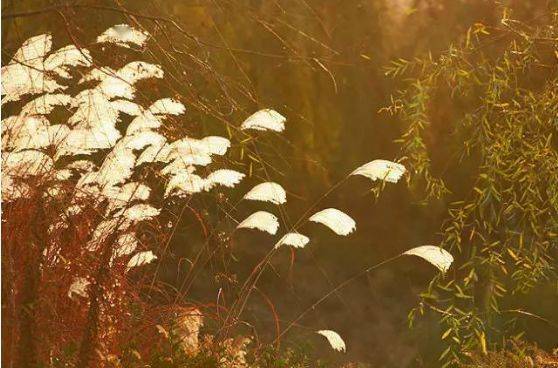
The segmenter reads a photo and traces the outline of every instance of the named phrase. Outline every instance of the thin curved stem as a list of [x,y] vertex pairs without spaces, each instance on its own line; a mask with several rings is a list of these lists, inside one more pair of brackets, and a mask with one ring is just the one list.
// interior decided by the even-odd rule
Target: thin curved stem
[[331,290],[305,310],[286,327],[276,339],[274,343],[284,335],[295,325],[308,313],[313,310],[319,305],[331,296],[349,284],[353,281],[365,275],[371,271],[376,269],[401,257],[404,254],[399,254],[374,265],[363,270],[347,279]]
[[[265,256],[262,260],[255,268],[253,273],[247,278],[240,291],[240,295],[231,308],[231,314],[233,313],[238,301],[242,303],[238,309],[237,316],[240,316],[246,304],[250,294],[253,288],[257,283],[264,271],[267,264],[277,249],[274,246]],[[349,174],[332,186],[310,206],[308,208],[300,217],[292,227],[290,231],[294,231],[307,220],[307,215],[324,199],[335,190],[347,181],[351,174]],[[253,282],[249,282],[254,278]]]

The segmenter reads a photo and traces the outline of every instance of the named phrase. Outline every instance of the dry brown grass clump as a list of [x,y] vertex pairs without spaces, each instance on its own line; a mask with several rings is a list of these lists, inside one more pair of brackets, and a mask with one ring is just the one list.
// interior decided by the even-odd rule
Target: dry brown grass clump
[[472,363],[463,365],[462,368],[554,368],[558,367],[558,348],[551,352],[547,352],[539,348],[534,345],[530,345],[524,342],[517,341],[512,343],[510,348],[497,351],[489,351],[486,355],[476,354],[472,355]]

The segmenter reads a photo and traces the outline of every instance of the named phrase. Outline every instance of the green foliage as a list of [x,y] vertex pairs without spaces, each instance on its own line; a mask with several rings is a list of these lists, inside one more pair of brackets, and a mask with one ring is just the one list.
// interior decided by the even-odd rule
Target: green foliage
[[[556,136],[558,122],[557,13],[544,14],[529,24],[509,18],[509,10],[504,10],[500,25],[493,29],[478,23],[470,28],[459,46],[452,46],[438,57],[429,56],[423,59],[395,61],[386,68],[386,74],[395,77],[406,76],[406,87],[385,110],[400,117],[405,126],[399,141],[411,172],[410,185],[425,201],[450,199],[449,212],[441,231],[440,244],[456,256],[457,263],[446,277],[436,277],[422,296],[420,306],[409,314],[411,319],[429,309],[439,314],[442,327],[441,339],[447,344],[439,359],[447,366],[463,360],[467,352],[478,351],[485,354],[507,338],[522,332],[518,318],[539,318],[535,311],[524,311],[512,296],[532,293],[534,288],[552,284],[556,279],[556,250],[558,243],[558,143]],[[438,172],[431,160],[434,152],[444,152],[446,170]],[[448,181],[447,170],[457,174],[464,180],[452,184]],[[450,140],[443,141],[436,134],[443,130],[452,132]],[[452,106],[452,114],[446,112],[448,106]]]

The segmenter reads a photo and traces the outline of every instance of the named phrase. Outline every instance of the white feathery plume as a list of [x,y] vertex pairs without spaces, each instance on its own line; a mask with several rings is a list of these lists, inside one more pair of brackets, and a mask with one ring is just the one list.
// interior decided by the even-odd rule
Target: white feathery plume
[[80,213],[81,213],[82,209],[80,206],[81,205],[71,205],[64,211],[64,215],[67,217],[75,216],[76,215]]
[[279,223],[277,217],[269,212],[263,211],[259,211],[254,213],[249,216],[237,226],[237,229],[241,228],[256,229],[266,232],[270,233],[272,236],[276,233],[279,227]]
[[55,155],[55,159],[65,156],[84,154],[89,154],[101,149],[108,149],[114,146],[121,136],[120,132],[116,128],[100,130],[96,129],[79,128],[77,129],[72,129],[58,147]]
[[111,101],[111,106],[116,110],[120,112],[124,113],[128,115],[137,117],[143,113],[143,108],[139,105],[131,101],[120,99],[116,99],[118,100]]
[[224,154],[230,145],[229,140],[222,137],[210,136],[200,140],[191,138],[184,138],[176,141],[170,144],[168,150],[156,155],[161,161],[167,161],[174,160],[160,172],[165,175],[178,171],[183,170],[192,165],[205,166],[212,162],[211,156],[215,154],[220,155]]
[[105,158],[98,172],[97,181],[102,187],[111,186],[125,182],[132,174],[135,166],[136,158],[132,150],[123,148],[122,149],[115,147]]
[[22,109],[19,116],[26,115],[47,115],[51,113],[56,106],[65,106],[70,104],[72,100],[72,96],[65,94],[44,94],[34,99],[26,104]]
[[24,150],[26,151],[14,152],[7,152],[2,154],[2,172],[13,175],[14,176],[23,177],[47,174],[53,167],[53,161],[50,157],[39,151],[33,150]]
[[173,161],[164,168],[161,172],[164,175],[183,169],[193,166],[206,166],[212,162],[212,159],[210,155],[205,153],[186,153],[181,156],[176,154],[172,149],[167,157],[173,157]]
[[243,198],[249,200],[262,201],[266,202],[270,202],[274,204],[282,204],[286,203],[286,193],[282,186],[276,183],[272,182],[264,182],[266,183],[261,183],[253,187]]
[[63,124],[49,125],[48,119],[40,115],[35,116],[11,117],[2,120],[2,146],[4,150],[9,149],[13,151],[20,151],[28,149],[35,149],[44,148],[50,146],[56,146],[67,137],[70,131],[69,127]]
[[238,172],[234,170],[226,169],[219,169],[209,174],[205,179],[205,189],[208,190],[212,189],[214,186],[219,185],[231,188],[240,182],[245,176],[245,174]]
[[253,130],[264,131],[269,130],[277,132],[282,132],[285,128],[285,124],[286,118],[276,111],[271,109],[262,109],[253,114],[246,119],[241,125],[240,130],[247,130],[251,129]]
[[338,235],[346,236],[352,232],[356,229],[356,224],[354,220],[346,214],[339,210],[334,208],[329,208],[318,212],[313,215],[309,218],[309,221],[320,223],[328,227]]
[[121,137],[121,133],[114,127],[116,126],[110,124],[108,114],[103,114],[98,116],[99,122],[104,121],[99,125],[95,125],[90,127],[86,127],[81,124],[83,126],[75,126],[70,132],[69,136],[63,144],[63,148],[67,150],[71,154],[79,154],[76,152],[93,152],[102,149],[112,148]]
[[148,111],[144,111],[144,112],[135,117],[129,125],[127,129],[126,134],[130,135],[140,131],[156,129],[162,126],[162,121],[157,117]]
[[5,151],[9,149],[17,151],[29,148],[34,148],[33,135],[36,132],[45,132],[49,123],[47,119],[43,116],[23,116],[11,116],[2,120],[1,130],[2,132],[2,150]]
[[152,251],[146,251],[135,254],[131,259],[130,259],[127,265],[127,270],[132,269],[130,268],[141,266],[152,262],[157,259],[157,258],[156,254],[155,256]]
[[69,45],[59,49],[48,56],[44,62],[44,67],[46,71],[51,71],[56,73],[60,76],[67,79],[71,78],[71,75],[68,71],[69,67],[84,66],[91,66],[92,60],[90,53],[87,49],[79,49],[74,45]]
[[346,351],[346,347],[345,343],[341,337],[337,332],[330,330],[318,330],[320,331],[316,331],[316,333],[326,337],[326,338],[333,349],[337,351],[344,352]]
[[353,171],[350,175],[359,175],[367,177],[374,181],[379,180],[383,180],[392,183],[397,183],[402,176],[406,172],[406,168],[401,164],[393,162],[386,160],[380,160],[375,160],[361,166]]
[[79,178],[76,184],[76,194],[83,192],[91,192],[91,194],[100,194],[101,192],[98,184],[96,180],[98,172],[94,170],[92,171],[87,171],[83,173]]
[[132,103],[127,103],[125,107],[121,101],[110,102],[106,94],[98,88],[81,91],[72,101],[72,105],[78,108],[76,111],[68,120],[68,124],[74,128],[69,134],[57,152],[55,157],[60,157],[65,155],[88,154],[100,149],[105,149],[113,147],[121,136],[120,132],[115,127],[119,117],[119,109],[128,109],[133,108]]
[[85,298],[88,297],[87,290],[88,286],[90,285],[90,281],[83,277],[77,277],[70,286],[67,294],[70,299],[73,299],[75,295],[77,295]]
[[[108,201],[108,205],[105,212],[108,214],[115,210],[125,207],[128,203],[136,201],[144,201],[148,199],[151,191],[149,187],[143,184],[136,182],[132,182],[119,186],[105,186],[101,192],[96,184],[97,172],[87,173],[81,177],[76,186],[79,190],[80,193],[95,195],[100,198],[106,198]],[[120,212],[116,214],[121,214]]]
[[171,98],[164,98],[156,101],[149,107],[148,111],[153,114],[158,115],[158,114],[163,115],[182,115],[185,111],[185,107],[182,103]]
[[192,138],[185,138],[172,142],[170,145],[172,149],[169,155],[168,159],[172,159],[186,155],[224,155],[230,146],[230,141],[226,138],[215,136],[209,136],[200,140]]
[[141,61],[134,61],[127,64],[116,72],[116,77],[128,83],[133,84],[140,80],[144,79],[157,78],[163,78],[164,74],[162,68],[158,65],[153,64]]
[[102,81],[110,76],[116,76],[116,72],[113,68],[102,66],[104,67],[94,68],[83,76],[78,82],[78,84],[95,81]]
[[101,131],[108,130],[112,130],[118,119],[118,112],[112,105],[107,96],[101,91],[97,89],[90,89],[80,92],[72,101],[72,105],[78,108],[76,111],[68,120],[68,124],[73,127],[78,128],[96,129]]
[[50,93],[68,88],[59,84],[52,78],[42,71],[36,68],[20,64],[9,64],[1,68],[2,82],[1,92],[3,97],[2,100],[2,105],[7,102],[19,100],[23,95],[31,95],[45,93]]
[[193,165],[202,166],[206,166],[212,162],[211,157],[206,155],[193,155],[189,154],[182,157],[178,157],[160,171],[164,175],[173,175],[178,174],[183,171],[193,171]]
[[454,259],[452,255],[447,251],[441,247],[430,245],[424,245],[409,250],[403,253],[405,255],[411,255],[420,257],[427,261],[436,267],[442,272],[445,273],[450,267]]
[[136,250],[138,243],[136,238],[133,234],[128,233],[120,235],[117,240],[118,247],[115,250],[113,258],[115,258],[131,254]]
[[2,104],[11,101],[19,100],[21,96],[54,92],[55,91],[67,88],[58,83],[43,71],[42,64],[47,53],[51,50],[52,44],[52,36],[49,34],[44,34],[29,38],[25,41],[9,63],[1,68],[2,80],[1,94],[3,95]]
[[115,260],[121,257],[126,256],[132,254],[136,250],[139,243],[134,234],[130,233],[126,233],[119,236],[117,240],[117,247],[113,251],[110,261],[110,267],[114,264]]
[[164,73],[160,66],[140,61],[135,61],[129,63],[117,71],[107,68],[102,68],[85,76],[81,81],[89,81],[98,80],[102,82],[92,89],[102,94],[107,99],[117,98],[133,99],[135,94],[135,89],[133,85],[140,80],[152,78],[162,78]]
[[283,245],[286,245],[291,246],[295,248],[304,248],[308,243],[310,239],[306,236],[298,233],[292,232],[284,235],[275,245],[275,250]]
[[170,147],[167,143],[165,138],[165,141],[154,142],[145,149],[139,156],[136,162],[137,167],[138,166],[143,163],[154,162],[160,161],[167,157],[170,151]]
[[114,217],[102,221],[99,223],[93,232],[90,240],[86,244],[86,249],[89,251],[95,251],[107,240],[110,235],[130,225],[122,221],[118,218]]
[[[51,185],[47,187],[44,193],[42,194],[43,198],[55,198],[59,197],[67,192],[65,187],[63,186],[59,183],[52,183]],[[59,170],[54,172],[54,178],[58,181],[62,180],[58,177],[58,174],[62,172]]]
[[131,182],[125,184],[120,187],[115,186],[107,187],[103,190],[103,194],[108,198],[111,203],[112,209],[121,207],[132,201],[143,201],[148,199],[151,191],[151,189],[147,186],[138,182]]
[[136,83],[125,80],[118,76],[118,70],[115,76],[108,76],[100,81],[101,82],[93,89],[101,93],[109,100],[116,98],[120,98],[132,100],[135,96],[136,90],[133,84]]
[[52,47],[52,35],[48,34],[42,34],[30,38],[26,40],[16,52],[10,64],[20,63],[21,64],[36,66],[41,65],[46,54],[49,53]]
[[[112,125],[118,116],[118,112],[113,108],[109,99],[103,92],[95,88],[93,89],[86,89],[80,92],[72,99],[71,106],[77,108],[76,112],[68,121],[69,126],[85,127],[89,127],[106,124],[99,116],[104,117],[104,114],[110,113],[110,124]],[[108,109],[108,112],[97,111],[95,110],[99,107]]]
[[118,77],[109,77],[101,82],[95,89],[99,91],[108,99],[118,98],[133,99],[135,95],[136,90],[132,83],[122,79]]
[[3,149],[10,149],[15,152],[30,149],[36,149],[46,147],[48,144],[48,127],[45,123],[46,118],[30,117],[25,117],[20,119],[19,120],[23,123],[15,129],[4,129],[2,136]]
[[177,159],[184,159],[185,156],[205,156],[209,157],[211,154],[205,145],[201,144],[200,140],[189,138],[184,138],[170,143],[170,151],[166,159],[167,161]]
[[14,176],[8,174],[2,171],[1,180],[1,189],[2,201],[6,203],[13,201],[17,199],[27,197],[31,191],[30,186],[25,182],[15,184],[14,180]]
[[230,146],[230,141],[226,138],[218,136],[208,136],[201,139],[201,145],[205,148],[203,149],[212,154],[221,156],[225,154]]
[[165,192],[165,197],[166,197],[175,192],[178,196],[190,195],[196,193],[202,192],[205,188],[205,183],[204,179],[197,175],[192,173],[191,170],[184,169],[176,171],[169,181],[166,187]]
[[68,136],[70,132],[70,128],[64,124],[54,124],[56,125],[51,125],[47,127],[47,142],[46,146],[53,146],[58,147]]
[[132,135],[127,135],[122,139],[120,143],[127,149],[136,150],[141,150],[148,146],[152,146],[161,147],[166,143],[166,138],[157,132],[147,130],[136,133]]
[[160,210],[148,204],[141,203],[143,204],[137,204],[132,206],[128,208],[123,211],[123,216],[128,220],[133,223],[144,221],[152,219],[160,214]]
[[57,170],[54,175],[55,179],[59,181],[64,181],[70,179],[72,176],[72,170],[68,169],[59,169],[61,170]]
[[88,50],[84,49],[79,50],[73,46],[67,46],[53,53],[45,60],[46,54],[51,50],[52,44],[52,37],[48,34],[43,34],[31,38],[24,42],[8,65],[2,67],[2,95],[6,95],[2,100],[2,105],[6,102],[18,100],[22,95],[51,93],[57,90],[62,90],[68,88],[57,83],[49,71],[63,78],[69,78],[68,67],[81,65],[88,66],[92,63]]
[[126,24],[121,24],[110,27],[97,37],[97,43],[112,43],[123,47],[130,48],[130,44],[132,44],[141,47],[144,45],[149,35],[146,32],[138,30]]

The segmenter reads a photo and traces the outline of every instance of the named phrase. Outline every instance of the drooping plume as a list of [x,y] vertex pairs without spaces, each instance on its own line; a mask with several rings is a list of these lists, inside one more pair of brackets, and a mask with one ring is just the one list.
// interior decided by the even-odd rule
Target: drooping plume
[[270,202],[274,204],[282,204],[286,203],[286,193],[282,186],[276,183],[272,182],[266,182],[257,185],[250,190],[244,197],[244,199],[259,201]]
[[298,233],[292,232],[285,234],[275,245],[276,249],[282,246],[282,245],[286,245],[291,246],[295,248],[304,248],[309,241],[310,239],[306,236]]
[[264,109],[258,111],[246,119],[241,125],[241,130],[253,130],[264,131],[269,130],[277,132],[282,132],[285,128],[285,124],[286,118],[276,111],[271,109]]
[[346,351],[346,347],[345,343],[341,337],[337,332],[330,330],[320,330],[315,332],[325,337],[328,341],[332,348],[337,351],[344,352]]
[[140,31],[126,24],[119,24],[121,25],[116,25],[109,28],[97,37],[97,43],[111,43],[116,44],[120,46],[129,48],[131,43],[132,44],[140,47],[144,45],[148,37],[147,33],[143,31]]
[[356,223],[351,217],[339,210],[334,208],[329,208],[318,212],[313,215],[309,218],[309,221],[320,223],[328,227],[338,235],[346,236],[352,232],[356,229]]
[[279,227],[279,223],[277,217],[269,212],[263,211],[259,211],[252,214],[239,224],[236,228],[240,228],[257,229],[266,232],[272,235],[276,234]]
[[430,245],[424,245],[409,250],[403,253],[405,255],[411,255],[420,257],[427,261],[436,267],[441,271],[445,273],[450,267],[454,259],[452,255],[447,251],[441,247]]
[[397,183],[402,176],[406,172],[406,168],[403,165],[389,161],[385,160],[375,160],[361,166],[352,172],[350,175],[359,175],[367,177],[374,181],[379,180],[383,180],[392,183]]
[[152,262],[158,258],[154,255],[152,251],[144,251],[134,255],[129,261],[127,265],[128,270],[132,268],[141,266]]
[[225,169],[219,169],[209,174],[205,179],[205,189],[209,190],[218,185],[219,185],[231,188],[240,182],[246,175],[235,170]]

